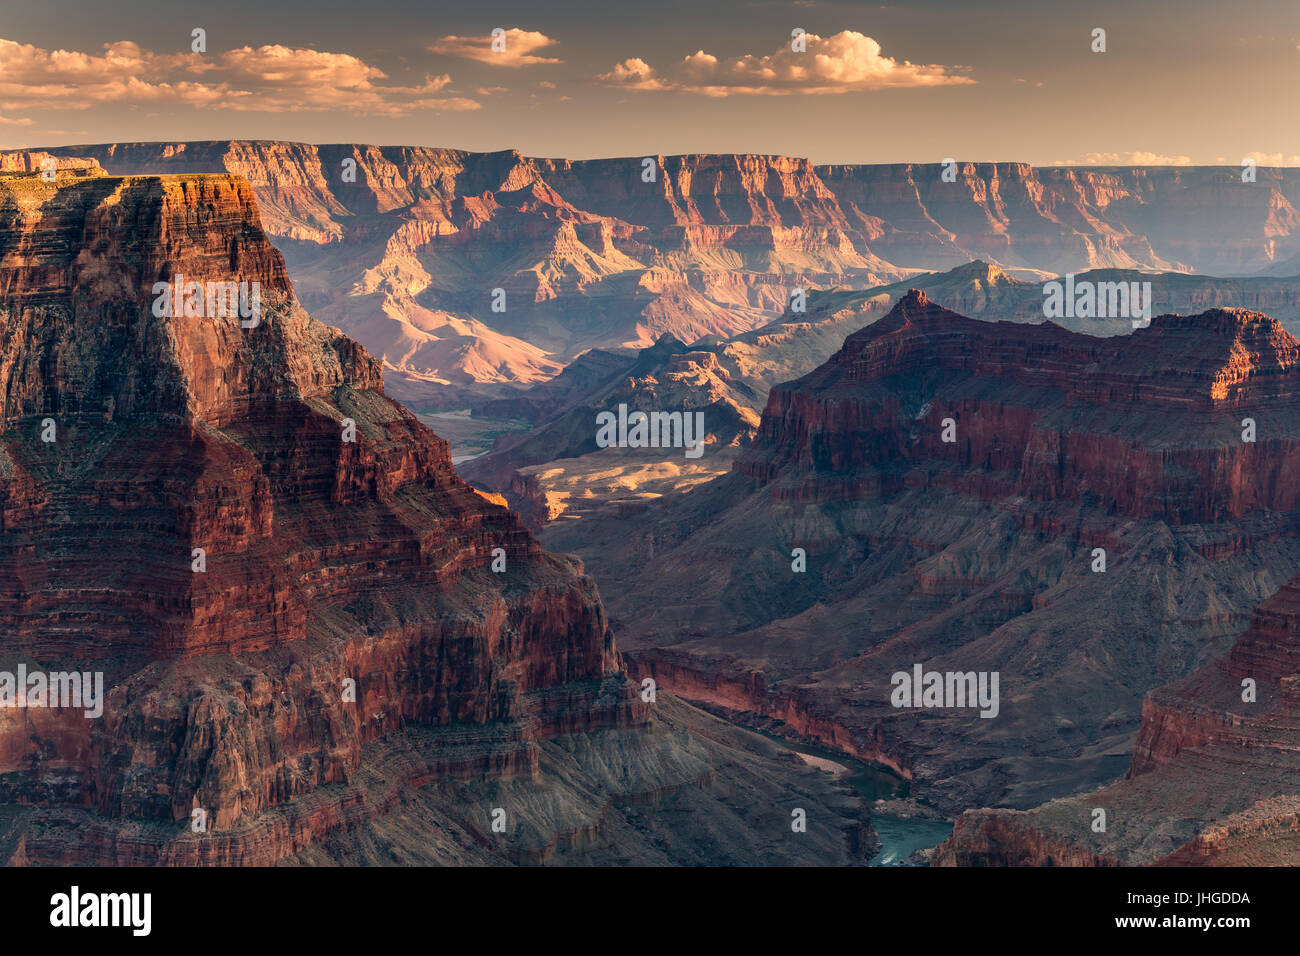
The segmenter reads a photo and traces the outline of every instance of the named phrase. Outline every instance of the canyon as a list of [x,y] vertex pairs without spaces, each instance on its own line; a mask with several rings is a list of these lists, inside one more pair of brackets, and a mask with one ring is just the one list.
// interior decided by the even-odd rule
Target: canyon
[[[1293,858],[1297,800],[1289,785],[1300,572],[1300,366],[1296,170],[1264,168],[1250,185],[1231,167],[1036,168],[1016,163],[963,163],[951,184],[936,165],[826,166],[774,155],[655,156],[649,183],[639,158],[574,161],[435,148],[225,141],[78,146],[0,155],[0,616],[7,637],[0,667],[102,668],[111,687],[104,721],[0,710],[0,856],[14,863],[862,863],[877,844],[861,795],[746,725],[889,768],[957,827],[932,860],[942,866],[1281,863]],[[596,445],[596,414],[620,407],[702,412],[710,439],[702,458]],[[1152,282],[1156,315],[1147,329],[1123,319],[1043,318],[1043,280],[1069,271],[1081,282]],[[149,316],[149,288],[180,273],[195,280],[259,282],[265,321]],[[890,706],[890,676],[916,669],[1000,675],[998,713]],[[504,424],[487,454],[463,461],[407,408]],[[792,835],[793,806],[818,823]]]
[[[811,292],[801,312],[790,311],[758,330],[722,340],[710,336],[688,347],[670,336],[643,350],[590,350],[571,363],[562,375],[504,398],[482,402],[473,408],[475,416],[517,418],[529,422],[531,435],[502,437],[487,454],[464,465],[461,472],[476,485],[503,494],[534,530],[558,516],[570,521],[594,509],[625,510],[642,499],[677,493],[729,471],[736,454],[751,440],[772,387],[812,372],[839,349],[845,337],[880,319],[912,286],[968,317],[1035,324],[1043,323],[1043,285],[1016,279],[991,263],[975,261],[948,271],[914,276],[905,282],[859,290],[837,288]],[[601,402],[632,398],[667,408],[710,408],[709,420],[723,419],[724,428],[709,450],[709,459],[683,474],[658,456],[629,457],[594,454],[589,419]],[[1265,278],[1217,279],[1209,277],[1092,269],[1075,277],[1081,283],[1151,282],[1153,309],[1186,314],[1238,304],[1269,314],[1290,332],[1300,332],[1300,285],[1292,280]],[[1131,318],[1071,318],[1056,323],[1093,336],[1125,335],[1133,330]],[[687,377],[671,374],[665,356],[688,351],[695,354],[671,360],[706,365],[715,372]],[[650,386],[667,374],[677,383],[670,392]],[[714,404],[726,393],[725,408]]]
[[[727,470],[735,456],[754,434],[759,422],[758,405],[764,384],[722,365],[726,356],[713,346],[688,347],[666,332],[655,345],[642,350],[590,351],[571,364],[563,375],[514,396],[474,409],[489,415],[517,414],[534,421],[528,432],[498,438],[491,451],[460,466],[461,475],[478,486],[501,493],[533,531],[555,519],[577,520],[593,509],[607,511],[635,507],[637,501],[680,493]],[[657,449],[598,449],[596,424],[599,414],[620,408],[672,409],[701,417],[704,442],[693,454],[670,456]]]
[[[0,174],[0,614],[0,669],[100,670],[108,686],[102,719],[60,709],[0,708],[0,850],[10,864],[221,865],[400,863],[858,863],[875,843],[861,798],[780,746],[721,722],[665,694],[647,697],[629,679],[594,582],[576,559],[545,552],[514,514],[470,488],[452,468],[447,444],[385,394],[381,363],[348,336],[315,320],[300,304],[281,255],[261,228],[258,199],[245,179],[229,173],[119,176],[82,164],[45,179],[29,159]],[[244,328],[237,316],[154,315],[151,289],[180,273],[192,280],[260,283],[262,320]],[[791,832],[793,807],[807,811],[808,831]]]

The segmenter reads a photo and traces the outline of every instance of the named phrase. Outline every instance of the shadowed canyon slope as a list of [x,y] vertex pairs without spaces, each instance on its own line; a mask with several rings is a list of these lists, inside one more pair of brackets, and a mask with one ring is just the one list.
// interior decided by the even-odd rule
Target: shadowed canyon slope
[[544,381],[584,349],[650,345],[666,332],[689,344],[709,334],[728,339],[778,319],[795,288],[865,288],[981,258],[1035,276],[1099,268],[1280,276],[1300,252],[1296,207],[1300,200],[1300,175],[1290,169],[1260,169],[1258,183],[1242,184],[1237,169],[1175,167],[1084,169],[1037,168],[1015,163],[963,163],[946,183],[941,165],[817,166],[795,158],[748,155],[651,156],[654,181],[646,182],[641,158],[577,161],[527,158],[514,151],[482,154],[450,149],[248,141],[61,146],[55,155],[92,157],[113,173],[235,173],[249,179],[306,307],[362,342],[381,359],[396,397],[430,406],[463,407],[486,386]]
[[[1029,806],[1116,780],[1129,764],[1144,694],[1223,653],[1257,606],[1300,570],[1295,475],[1300,467],[1300,346],[1267,314],[1234,309],[1155,317],[1150,327],[1107,339],[1073,333],[1057,326],[971,320],[911,292],[814,372],[772,390],[756,438],[728,475],[676,499],[649,503],[640,514],[551,524],[541,536],[547,546],[579,552],[598,573],[632,670],[687,698],[778,719],[845,751],[898,767],[941,807]],[[1001,673],[1001,713],[987,720],[971,709],[896,709],[890,705],[891,676],[919,664],[936,671]],[[796,570],[794,548],[806,552],[806,571]],[[1254,441],[1242,440],[1246,418],[1253,419]]]
[[[295,298],[282,258],[261,230],[253,190],[234,175],[107,176],[80,168],[46,182],[35,172],[0,176],[0,627],[2,667],[105,672],[103,717],[58,708],[0,708],[0,798],[8,805],[0,846],[11,863],[200,864],[463,862],[855,862],[873,841],[858,797],[771,743],[723,724],[666,696],[647,704],[626,678],[595,585],[575,560],[545,553],[513,514],[476,494],[452,470],[446,443],[384,394],[380,366],[359,344],[308,316]],[[154,283],[257,282],[262,303],[255,317],[154,310]],[[818,825],[791,840],[789,803],[796,798]],[[507,831],[492,831],[494,807],[506,810]],[[194,811],[205,814],[206,831],[193,831]]]
[[[482,410],[495,415],[517,414],[538,419],[530,433],[499,438],[492,452],[462,465],[461,473],[476,484],[503,492],[532,529],[563,516],[569,521],[592,507],[623,508],[645,498],[674,494],[728,470],[736,453],[750,440],[758,425],[760,396],[767,394],[762,382],[750,383],[721,364],[727,358],[712,344],[690,348],[666,333],[653,347],[635,351],[594,350],[583,355],[554,380],[536,385],[514,398],[488,403]],[[625,410],[674,409],[681,415],[696,415],[703,426],[699,454],[686,455],[683,449],[670,459],[658,448],[629,455],[626,449],[598,449],[594,423],[601,412],[616,414],[620,406]]]
[[[1029,811],[970,811],[961,818],[952,839],[942,847],[937,858],[942,865],[1189,865],[1272,866],[1293,864],[1300,847],[1300,759],[1300,580],[1297,576],[1257,608],[1249,627],[1226,654],[1181,680],[1152,692],[1143,704],[1141,728],[1128,772],[1122,781],[1096,793],[1056,800]],[[1103,832],[1092,826],[1098,808],[1106,813]]]

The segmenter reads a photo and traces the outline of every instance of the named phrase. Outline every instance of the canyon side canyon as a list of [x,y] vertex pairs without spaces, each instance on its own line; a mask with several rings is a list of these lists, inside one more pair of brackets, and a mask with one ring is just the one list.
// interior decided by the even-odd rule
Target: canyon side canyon
[[[799,158],[747,155],[654,156],[648,183],[641,158],[576,161],[420,147],[216,141],[78,146],[0,154],[0,615],[5,669],[103,670],[109,687],[103,716],[0,709],[0,856],[14,864],[861,864],[879,847],[868,799],[844,775],[822,772],[754,729],[887,769],[910,786],[910,809],[956,821],[928,863],[954,866],[1296,863],[1300,801],[1293,769],[1300,682],[1300,170],[1263,168],[1248,187],[1231,167],[1040,168],[1016,163],[960,163],[953,183],[935,165],[817,166]],[[1083,282],[1151,282],[1153,317],[1044,318],[1044,282],[1068,272]],[[707,449],[600,447],[595,416],[616,407],[703,414]],[[924,670],[1001,675],[999,712],[891,706],[891,677]],[[154,284],[177,278],[258,285],[260,318],[156,314]],[[481,444],[457,458],[440,425],[469,427]],[[792,833],[794,807],[813,822]]]
[[[1216,309],[1192,316],[1166,315],[1127,335],[1095,338],[1053,326],[971,320],[912,291],[811,374],[772,389],[754,441],[733,459],[731,471],[684,494],[643,502],[638,511],[547,523],[541,538],[551,548],[576,551],[601,572],[601,584],[631,670],[676,693],[760,724],[769,720],[859,758],[893,766],[934,804],[954,813],[973,806],[1006,808],[968,813],[937,859],[965,864],[1213,860],[1221,829],[1253,816],[1292,787],[1274,750],[1287,750],[1291,580],[1300,570],[1295,473],[1300,465],[1300,344],[1271,317],[1245,309]],[[891,705],[891,676],[920,664],[932,672],[1001,674],[1001,705],[995,720],[962,708],[900,709]],[[1126,827],[1111,826],[1100,849],[1087,838],[1098,789],[1122,778],[1112,800],[1125,799]],[[1255,704],[1240,701],[1245,676],[1259,687]],[[1285,829],[1284,809],[1260,830]],[[1196,768],[1219,761],[1214,777]],[[1255,441],[1242,440],[1247,418]]]

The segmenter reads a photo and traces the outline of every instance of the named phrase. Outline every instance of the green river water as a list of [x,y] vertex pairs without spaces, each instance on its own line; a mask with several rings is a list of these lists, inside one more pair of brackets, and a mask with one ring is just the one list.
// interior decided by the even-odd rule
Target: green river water
[[[936,847],[952,833],[952,824],[946,821],[906,819],[876,812],[872,809],[871,822],[881,843],[880,851],[868,862],[872,866],[901,865],[915,850]],[[871,809],[877,799],[901,798],[909,796],[910,783],[889,770],[864,763],[844,754],[790,741],[773,734],[759,731],[763,736],[794,751],[833,761],[849,768],[849,774],[842,778],[862,795]]]

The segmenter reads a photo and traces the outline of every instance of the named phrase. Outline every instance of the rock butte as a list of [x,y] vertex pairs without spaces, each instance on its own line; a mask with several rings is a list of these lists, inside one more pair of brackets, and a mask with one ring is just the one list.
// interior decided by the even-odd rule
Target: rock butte
[[[819,473],[864,472],[886,492],[925,483],[1006,482],[1002,491],[1041,501],[1096,495],[1128,513],[1180,523],[1213,521],[1259,509],[1296,512],[1300,487],[1288,479],[1300,465],[1300,426],[1293,414],[1300,402],[1300,346],[1273,318],[1244,310],[1213,310],[1198,316],[1161,316],[1131,335],[1100,339],[1068,332],[1057,326],[978,322],[941,308],[914,290],[885,318],[848,338],[840,352],[818,370],[771,393],[754,453],[736,463],[737,472],[767,482],[787,465]],[[1242,442],[1239,412],[1265,425],[1263,441]],[[941,420],[951,417],[956,424],[956,447],[943,444]],[[982,398],[975,383],[995,381],[1003,394]],[[1086,429],[1067,427],[1071,411],[1086,419]],[[1044,400],[1064,406],[1056,415],[1045,414]]]

